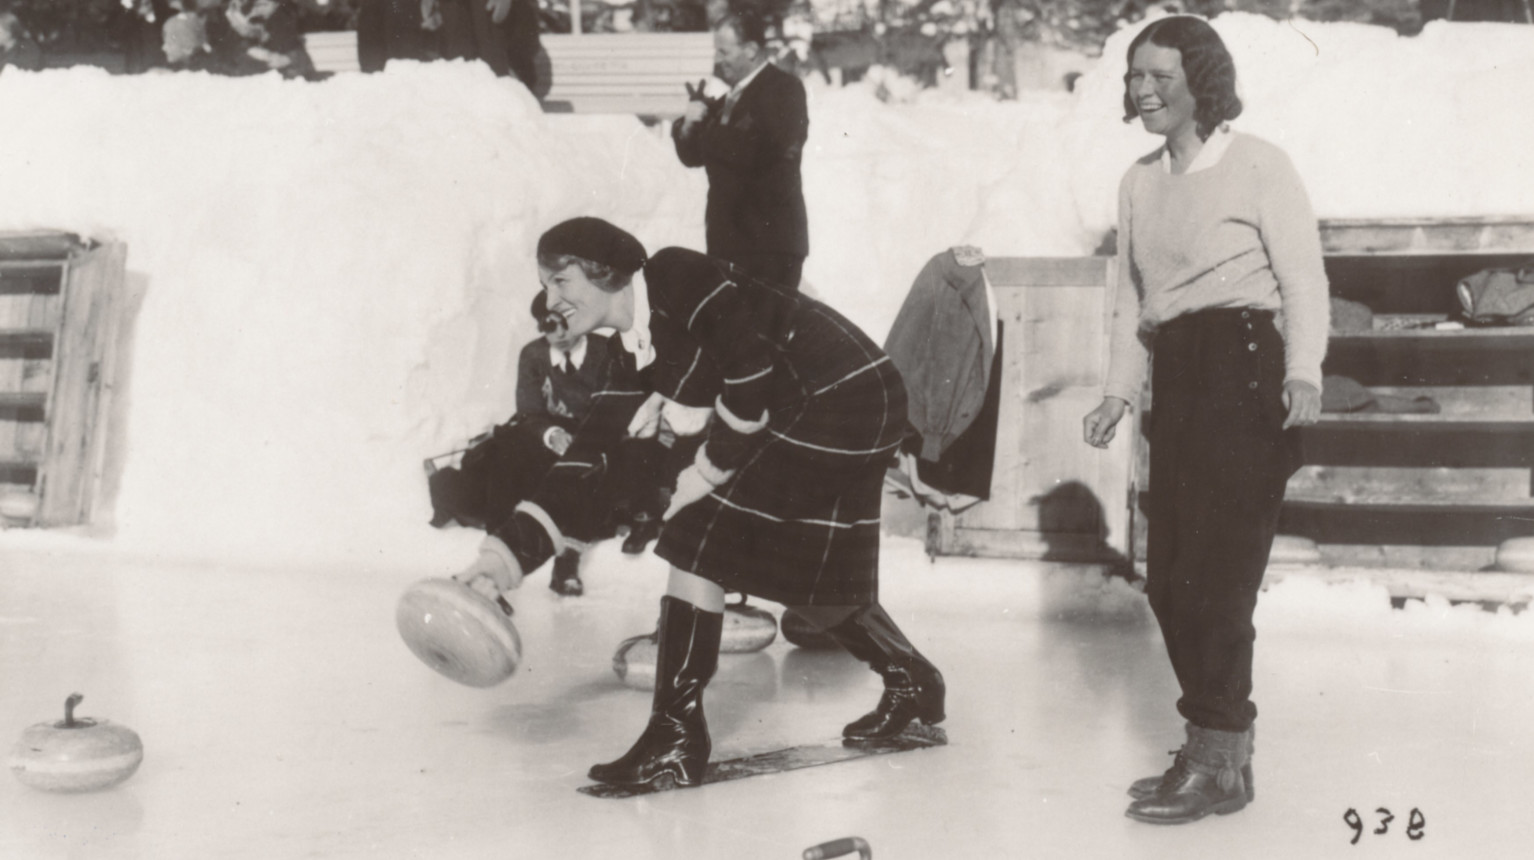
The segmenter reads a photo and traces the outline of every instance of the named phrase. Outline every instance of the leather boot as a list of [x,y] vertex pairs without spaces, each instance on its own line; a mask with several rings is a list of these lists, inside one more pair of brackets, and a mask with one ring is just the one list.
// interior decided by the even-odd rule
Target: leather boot
[[1142,822],[1161,824],[1180,824],[1198,820],[1210,814],[1229,814],[1245,808],[1247,801],[1242,771],[1249,759],[1247,733],[1212,730],[1188,724],[1188,740],[1173,765],[1171,779],[1150,796],[1133,802],[1126,811],[1127,816]]
[[[1134,781],[1128,791],[1129,796],[1137,800],[1149,797],[1157,792],[1163,784],[1170,785],[1180,778],[1176,759],[1174,765],[1162,774],[1147,777]],[[1241,772],[1245,787],[1246,799],[1248,803],[1255,801],[1255,794],[1251,758],[1255,751],[1255,723],[1248,730],[1248,759]]]
[[579,576],[580,554],[574,551],[566,551],[555,558],[549,588],[562,596],[581,596],[583,592],[583,584]]
[[868,664],[884,679],[885,689],[876,709],[846,726],[843,733],[845,738],[858,741],[886,739],[900,734],[915,720],[933,726],[944,719],[945,685],[940,671],[915,649],[880,605],[874,602],[826,631],[835,641],[860,660]]
[[660,530],[660,524],[658,519],[642,512],[634,516],[629,533],[622,545],[622,553],[633,555],[643,554],[648,547],[649,543],[657,538]]
[[641,785],[669,778],[677,787],[694,786],[702,780],[712,747],[703,711],[703,691],[717,667],[724,615],[705,611],[683,600],[668,596],[661,599],[655,689],[650,721],[639,739],[625,755],[613,762],[593,766],[588,773],[592,780],[619,785]]

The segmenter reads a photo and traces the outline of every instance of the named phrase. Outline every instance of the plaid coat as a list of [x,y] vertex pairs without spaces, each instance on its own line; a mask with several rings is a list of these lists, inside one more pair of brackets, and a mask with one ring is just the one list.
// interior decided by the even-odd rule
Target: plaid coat
[[711,463],[736,473],[709,496],[683,509],[664,526],[655,552],[674,565],[736,591],[791,605],[861,605],[876,599],[883,475],[901,441],[906,421],[906,396],[898,373],[883,351],[852,323],[822,303],[750,278],[731,264],[682,248],[657,251],[645,268],[656,360],[641,372],[628,352],[617,349],[610,378],[566,455],[512,521],[492,532],[509,544],[527,571],[541,564],[586,515],[589,487],[612,457],[611,446],[652,391],[689,405],[715,405],[704,451]]

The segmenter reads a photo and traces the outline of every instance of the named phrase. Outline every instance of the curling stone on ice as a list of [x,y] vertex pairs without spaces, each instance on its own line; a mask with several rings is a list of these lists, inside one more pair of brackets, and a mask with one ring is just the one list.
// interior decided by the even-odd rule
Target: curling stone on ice
[[138,769],[143,757],[143,748],[139,736],[129,728],[104,720],[74,717],[74,709],[84,697],[75,692],[65,701],[65,717],[63,721],[36,724],[26,729],[11,751],[10,767],[20,781],[33,788],[56,792],[86,792],[108,788],[126,780]]
[[747,605],[743,594],[740,601],[725,607],[720,649],[721,653],[747,653],[765,649],[777,636],[777,622],[771,611]]
[[806,650],[837,650],[842,648],[830,634],[819,630],[807,620],[791,610],[785,609],[781,621],[782,634],[789,643]]
[[621,681],[627,686],[643,690],[653,690],[655,681],[658,650],[658,635],[653,632],[628,638],[622,642],[614,655],[612,662],[613,669]]
[[396,612],[396,624],[403,641],[422,662],[447,678],[472,687],[489,687],[503,682],[514,673],[521,659],[522,649],[519,635],[512,621],[512,607],[500,595],[494,600],[453,579],[430,578],[414,583],[401,595]]
[[[720,653],[744,653],[760,651],[776,639],[777,623],[771,612],[757,607],[748,606],[743,597],[741,602],[725,606]],[[658,648],[658,633],[652,632],[625,639],[615,652],[612,662],[614,672],[625,685],[644,690],[654,689]]]

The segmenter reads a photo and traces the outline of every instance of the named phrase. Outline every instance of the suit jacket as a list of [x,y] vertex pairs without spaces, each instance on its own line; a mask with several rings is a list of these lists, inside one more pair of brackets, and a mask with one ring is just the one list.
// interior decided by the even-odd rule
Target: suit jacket
[[807,216],[800,175],[801,153],[807,138],[808,120],[805,89],[797,77],[768,63],[742,92],[727,123],[722,121],[722,103],[684,135],[681,119],[671,129],[678,157],[685,166],[706,168],[709,181],[706,216],[707,253],[733,262],[750,253],[773,253],[803,256],[808,254]]
[[539,439],[549,427],[557,425],[573,433],[591,410],[593,396],[606,385],[611,363],[611,347],[609,338],[591,333],[587,338],[586,354],[580,368],[557,369],[553,366],[548,342],[542,336],[529,342],[519,356],[516,398],[518,423],[527,426]]
[[982,408],[989,383],[993,352],[991,315],[986,296],[983,267],[961,265],[950,250],[934,256],[919,273],[886,339],[885,350],[900,372],[907,389],[910,423],[922,435],[921,459],[936,462],[946,448],[968,428]]

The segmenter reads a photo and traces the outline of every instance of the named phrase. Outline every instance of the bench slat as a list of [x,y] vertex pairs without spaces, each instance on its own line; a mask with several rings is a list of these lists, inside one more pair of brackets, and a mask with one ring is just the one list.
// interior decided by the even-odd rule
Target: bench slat
[[[713,65],[712,34],[696,33],[546,34],[540,39],[549,61],[548,109],[587,113],[628,113],[654,115],[680,115],[687,104],[685,85],[710,76]],[[355,31],[304,33],[305,46],[317,70],[332,72],[360,72]]]

